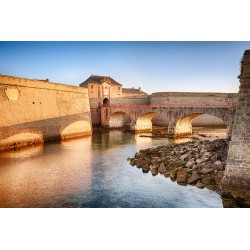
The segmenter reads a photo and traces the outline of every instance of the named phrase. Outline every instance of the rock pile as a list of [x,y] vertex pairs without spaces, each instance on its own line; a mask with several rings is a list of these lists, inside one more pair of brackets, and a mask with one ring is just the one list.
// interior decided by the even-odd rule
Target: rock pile
[[205,140],[188,142],[179,144],[175,144],[160,146],[139,151],[139,153],[136,153],[134,158],[128,158],[132,166],[137,166],[137,168],[141,168],[143,173],[147,173],[150,171],[153,176],[157,175],[158,173],[162,174],[166,177],[170,177],[172,181],[176,180],[178,184],[185,185],[189,184],[191,185],[195,185],[199,188],[207,187],[211,189],[219,191],[221,180],[223,176],[225,168],[228,148],[228,140],[222,139],[218,139],[213,141]]

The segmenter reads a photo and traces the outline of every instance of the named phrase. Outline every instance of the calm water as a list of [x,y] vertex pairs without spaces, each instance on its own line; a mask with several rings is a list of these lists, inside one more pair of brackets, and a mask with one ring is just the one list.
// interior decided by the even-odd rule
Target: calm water
[[[167,139],[156,139],[140,137],[128,132],[116,131],[108,132],[96,132],[92,136],[84,138],[39,146],[15,152],[11,152],[0,154],[0,207],[222,207],[222,202],[220,196],[216,193],[207,189],[201,189],[191,186],[181,186],[162,175],[158,175],[154,177],[149,173],[144,175],[141,170],[130,166],[126,158],[134,156],[139,149],[170,143]],[[175,141],[176,144],[181,141]]]

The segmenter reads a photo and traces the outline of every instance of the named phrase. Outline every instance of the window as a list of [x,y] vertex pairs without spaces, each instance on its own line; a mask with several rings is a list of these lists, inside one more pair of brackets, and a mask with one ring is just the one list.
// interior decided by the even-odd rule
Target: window
[[118,87],[118,91],[120,91],[120,87]]
[[91,89],[93,89],[93,85],[89,85],[91,86]]

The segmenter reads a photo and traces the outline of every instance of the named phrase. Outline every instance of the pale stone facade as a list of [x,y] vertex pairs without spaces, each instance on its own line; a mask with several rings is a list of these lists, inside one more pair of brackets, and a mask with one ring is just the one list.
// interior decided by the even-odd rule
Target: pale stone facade
[[89,98],[98,98],[101,100],[105,99],[105,98],[109,99],[111,98],[122,97],[122,85],[110,77],[106,76],[102,76],[92,75],[86,80],[80,84],[80,87],[88,88]]
[[0,75],[0,150],[4,150],[43,142],[48,140],[61,139],[89,134],[91,134],[91,124],[90,109],[88,95],[88,91],[82,88],[48,82],[47,80],[34,80],[3,75]]

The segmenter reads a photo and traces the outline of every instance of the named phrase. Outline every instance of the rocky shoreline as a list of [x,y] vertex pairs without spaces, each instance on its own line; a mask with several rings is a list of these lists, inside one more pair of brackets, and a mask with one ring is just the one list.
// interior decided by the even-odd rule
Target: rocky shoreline
[[177,144],[173,144],[140,150],[139,152],[135,154],[134,158],[128,158],[132,166],[137,166],[137,168],[141,168],[143,173],[147,173],[150,172],[154,176],[159,173],[181,185],[194,185],[199,188],[207,187],[220,193],[220,186],[222,178],[224,174],[228,149],[229,141],[225,139],[218,139],[214,140],[205,140],[193,141]]

